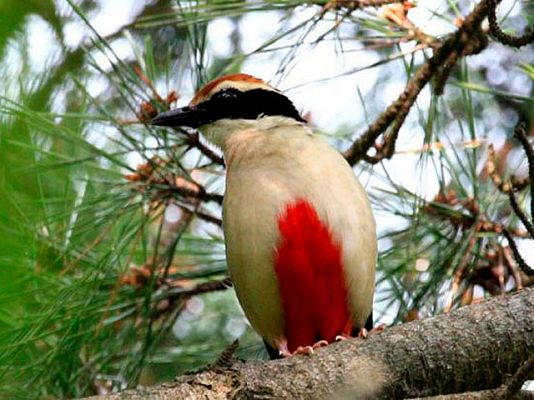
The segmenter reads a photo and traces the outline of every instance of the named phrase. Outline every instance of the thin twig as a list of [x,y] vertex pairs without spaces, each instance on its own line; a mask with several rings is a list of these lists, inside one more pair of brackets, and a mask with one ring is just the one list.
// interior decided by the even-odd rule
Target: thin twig
[[223,158],[216,153],[203,143],[201,142],[199,133],[197,132],[192,133],[188,133],[182,130],[178,130],[183,134],[184,134],[186,139],[186,143],[191,147],[189,148],[194,148],[198,149],[201,153],[210,159],[213,163],[224,166],[225,164]]
[[511,255],[511,250],[509,246],[503,246],[502,249],[505,261],[509,268],[516,283],[516,289],[519,290],[523,289],[524,286],[522,277],[517,268],[517,264],[512,253]]
[[[434,55],[417,70],[406,86],[403,92],[368,128],[344,153],[344,156],[352,166],[365,158],[368,162],[375,163],[384,158],[390,158],[393,154],[398,133],[408,113],[420,92],[432,78],[438,75],[437,93],[439,94],[452,68],[451,63],[455,63],[460,57],[478,53],[487,45],[487,39],[480,26],[494,5],[494,0],[482,0],[465,19],[462,25],[455,33],[450,36],[435,50]],[[378,146],[379,153],[374,157],[367,156],[367,152],[373,145],[378,137],[394,124],[388,133],[383,146]],[[456,51],[458,57],[452,55]]]
[[528,172],[530,184],[530,198],[531,218],[534,218],[534,149],[530,144],[527,136],[526,129],[526,125],[523,121],[519,122],[514,130],[514,135],[521,143],[527,157],[528,165]]
[[232,287],[232,283],[231,278],[227,277],[221,280],[204,282],[199,284],[194,288],[186,293],[189,295],[196,295],[204,293],[217,291],[226,290]]
[[[486,170],[495,186],[503,193],[508,195],[510,204],[514,212],[525,227],[531,238],[534,239],[534,226],[525,213],[520,207],[515,194],[517,183],[517,179],[515,183],[511,180],[503,180],[501,176],[499,175],[495,161],[495,152],[493,147],[491,144],[488,148],[488,157],[486,165]],[[521,132],[517,137],[521,139],[529,160],[529,175],[534,176],[534,154],[529,144],[523,129],[522,130],[519,123],[515,130],[516,132]],[[531,186],[531,193],[534,193],[533,191],[532,179],[523,180],[523,185],[520,187],[525,187],[524,182],[528,182]],[[531,213],[534,213],[534,202],[531,195]]]
[[[511,180],[503,181],[497,170],[495,162],[495,152],[491,144],[488,149],[488,159],[486,165],[486,170],[496,187],[502,192],[508,195],[510,205],[514,213],[519,219],[526,229],[531,239],[534,239],[534,226],[532,221],[528,219],[526,214],[519,205],[515,193],[515,187]],[[529,142],[526,133],[526,128],[524,122],[519,122],[515,128],[514,135],[521,143],[527,156],[529,171],[529,177],[528,181],[530,185],[531,195],[531,215],[534,215],[534,200],[532,196],[534,192],[534,151]],[[534,270],[525,261],[519,252],[513,236],[507,229],[503,228],[502,231],[509,243],[510,248],[518,265],[524,273],[530,276],[534,275]],[[510,268],[512,266],[509,261]]]
[[159,102],[163,103],[165,101],[164,100],[160,95],[156,89],[152,82],[145,74],[139,66],[134,66],[133,69],[136,74],[147,86],[152,93],[153,98],[154,98]]
[[521,221],[524,226],[532,239],[534,239],[534,227],[527,217],[524,211],[520,207],[518,203],[514,192],[511,189],[508,193],[510,204],[514,212]]
[[184,205],[178,205],[184,210],[188,210],[186,211],[192,212],[197,216],[205,221],[213,224],[219,226],[217,227],[222,227],[222,221],[221,219],[210,214],[200,209],[191,210]]
[[209,222],[218,226],[218,227],[222,227],[222,220],[219,218],[205,212],[198,210],[195,213],[197,216],[207,222]]
[[496,7],[500,0],[493,0],[494,6],[490,11],[488,16],[489,26],[490,32],[494,38],[498,40],[499,42],[508,46],[519,48],[528,44],[534,42],[534,29],[530,28],[527,29],[524,35],[520,36],[515,36],[504,33],[498,24],[496,16]]
[[346,8],[350,10],[354,10],[363,8],[368,7],[378,7],[389,4],[396,3],[402,3],[406,0],[331,0],[325,4],[323,9],[323,13],[329,10],[336,10],[342,8]]
[[170,186],[168,187],[162,188],[161,193],[164,194],[165,192],[177,194],[183,197],[188,197],[198,199],[202,201],[212,201],[222,205],[223,199],[223,195],[215,193],[208,192],[201,186],[199,186],[200,190],[193,190],[189,188],[182,186]]
[[502,193],[507,194],[516,187],[512,185],[511,180],[504,180],[499,173],[496,161],[496,156],[493,144],[488,145],[488,154],[486,163],[485,168],[486,172],[491,179],[496,188]]
[[[448,299],[443,311],[446,313],[450,312],[453,306],[454,302],[454,298],[458,291],[466,270],[469,259],[472,254],[472,251],[477,241],[476,236],[471,236],[468,245],[464,254],[456,270],[448,295]],[[476,229],[470,234],[473,235],[476,233]]]
[[170,299],[183,296],[190,297],[196,295],[212,292],[226,290],[232,287],[232,283],[231,278],[227,277],[222,279],[209,281],[196,284],[195,286],[189,289],[184,289],[183,291],[181,287],[173,287],[172,283],[169,283],[169,292],[166,297]]
[[505,237],[517,263],[520,268],[526,275],[530,276],[534,276],[534,270],[526,262],[520,254],[514,239],[511,233],[505,228],[504,228],[502,232]]
[[518,369],[511,379],[507,386],[506,393],[507,398],[512,398],[520,391],[522,386],[532,373],[534,369],[534,356],[531,356],[528,360],[524,362],[522,366]]
[[136,172],[132,174],[127,174],[123,176],[131,182],[135,182],[139,184],[136,188],[137,190],[144,191],[150,188],[156,189],[156,197],[164,197],[169,194],[178,194],[183,197],[205,201],[212,201],[222,205],[223,195],[209,192],[200,184],[191,179],[173,173],[169,173],[164,168],[170,162],[159,157],[154,157],[146,163],[140,164],[136,167]]
[[232,359],[235,352],[239,346],[239,340],[235,339],[230,345],[226,347],[224,351],[222,352],[214,363],[209,366],[210,369],[222,368],[227,367],[231,364]]

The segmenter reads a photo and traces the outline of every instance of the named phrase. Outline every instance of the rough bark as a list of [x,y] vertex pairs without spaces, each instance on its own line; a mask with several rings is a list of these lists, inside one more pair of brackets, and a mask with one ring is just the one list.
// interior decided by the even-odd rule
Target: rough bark
[[381,333],[372,335],[367,339],[356,339],[335,343],[308,356],[297,356],[270,362],[250,362],[234,361],[230,366],[210,368],[176,378],[173,383],[151,388],[141,388],[106,397],[109,399],[270,399],[274,398],[309,399],[334,398],[338,399],[379,398],[387,399],[430,396],[493,389],[505,384],[524,362],[534,355],[534,287],[514,294],[490,299],[482,303],[465,307],[451,313],[408,323],[390,328]]

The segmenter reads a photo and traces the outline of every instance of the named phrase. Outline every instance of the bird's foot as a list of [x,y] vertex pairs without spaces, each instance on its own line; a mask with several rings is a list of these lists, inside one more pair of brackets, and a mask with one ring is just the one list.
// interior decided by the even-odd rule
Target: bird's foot
[[312,355],[314,352],[314,350],[312,346],[300,346],[291,354],[294,355]]
[[294,355],[312,355],[316,349],[327,346],[329,343],[325,340],[320,340],[312,345],[303,346],[299,346],[294,352],[290,352],[286,344],[279,346],[279,353],[283,358],[288,357]]
[[[363,328],[360,329],[355,337],[359,338],[366,339],[371,335],[378,333],[379,333],[385,330],[385,324],[380,324],[374,328],[369,331],[367,329]],[[342,334],[335,337],[335,341],[342,341],[347,340],[353,338],[353,336],[345,334]]]
[[328,341],[324,340],[320,340],[310,346],[300,346],[291,354],[294,355],[299,355],[297,354],[306,355],[312,355],[316,349],[327,346],[329,344]]
[[314,349],[316,349],[322,347],[328,346],[328,341],[324,340],[319,340],[319,341],[313,344],[312,347]]
[[385,324],[379,324],[370,331],[369,334],[374,334],[383,332],[385,330],[386,326]]
[[279,342],[276,347],[278,349],[279,353],[280,356],[284,358],[291,356],[293,354],[289,351],[288,347],[287,342],[288,341],[284,340],[280,342]]
[[380,324],[378,325],[369,331],[367,329],[363,328],[360,329],[357,337],[361,338],[366,339],[371,335],[379,333],[385,330],[385,324]]

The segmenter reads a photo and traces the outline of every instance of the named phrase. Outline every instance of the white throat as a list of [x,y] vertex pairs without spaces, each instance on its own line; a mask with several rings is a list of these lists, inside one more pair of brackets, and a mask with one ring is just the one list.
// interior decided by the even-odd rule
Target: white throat
[[207,140],[224,151],[225,145],[228,139],[234,134],[241,131],[251,129],[265,131],[280,127],[297,126],[301,126],[305,124],[289,117],[279,116],[264,116],[255,120],[247,119],[222,119],[199,127],[200,132],[204,135]]

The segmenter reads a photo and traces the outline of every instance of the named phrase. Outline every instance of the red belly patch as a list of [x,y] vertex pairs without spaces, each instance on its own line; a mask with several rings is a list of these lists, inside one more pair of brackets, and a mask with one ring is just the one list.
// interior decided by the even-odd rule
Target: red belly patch
[[278,221],[281,238],[274,254],[275,268],[279,284],[284,312],[285,332],[289,350],[293,352],[299,346],[311,345],[320,340],[334,341],[336,336],[342,334],[351,334],[351,324],[347,302],[347,290],[343,271],[341,246],[333,240],[331,231],[319,218],[313,206],[305,200],[297,200],[288,205]]

